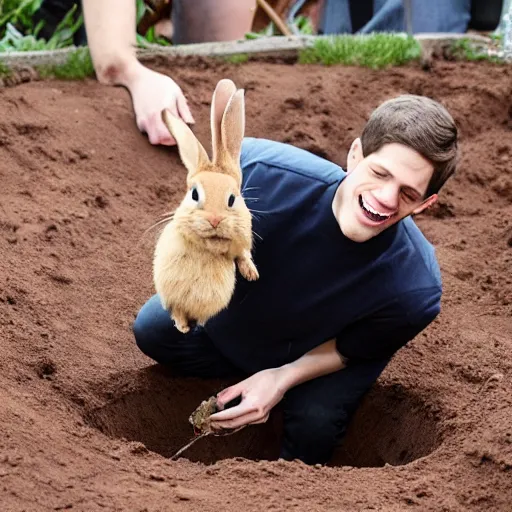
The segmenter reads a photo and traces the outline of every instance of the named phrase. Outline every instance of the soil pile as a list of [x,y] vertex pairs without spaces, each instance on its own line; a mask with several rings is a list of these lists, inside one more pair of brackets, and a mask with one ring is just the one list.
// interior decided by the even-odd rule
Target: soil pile
[[279,441],[279,418],[226,437],[201,439],[176,462],[166,459],[193,436],[187,418],[199,403],[230,383],[175,379],[138,352],[130,328],[139,307],[152,294],[151,259],[155,235],[144,231],[177,205],[185,189],[185,172],[175,149],[155,148],[136,129],[127,91],[87,82],[35,81],[0,90],[0,340],[0,497],[2,511],[84,510],[185,511],[337,510],[510,511],[512,463],[512,69],[484,64],[437,63],[429,73],[413,66],[383,71],[294,65],[274,62],[252,62],[239,66],[198,59],[176,62],[152,61],[152,67],[171,74],[185,90],[197,121],[196,134],[209,150],[209,102],[218,79],[229,77],[246,90],[247,135],[292,143],[343,165],[351,142],[360,132],[369,113],[386,98],[405,92],[428,95],[446,104],[459,124],[463,154],[459,171],[442,192],[439,204],[416,221],[437,248],[445,287],[441,317],[396,356],[357,413],[347,438],[329,467],[310,467],[298,462],[274,461]]

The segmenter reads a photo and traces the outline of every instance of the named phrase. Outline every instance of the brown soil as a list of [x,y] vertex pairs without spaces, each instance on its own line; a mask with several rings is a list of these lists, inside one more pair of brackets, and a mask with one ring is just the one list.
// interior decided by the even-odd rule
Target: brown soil
[[200,402],[228,383],[173,379],[136,349],[130,329],[135,313],[153,291],[151,273],[152,235],[143,232],[177,204],[184,190],[184,170],[174,149],[152,147],[136,129],[128,95],[123,89],[100,86],[97,82],[29,82],[0,90],[0,255],[2,272],[0,282],[0,510],[7,511],[83,510],[184,511],[340,510],[509,511],[512,500],[512,142],[512,69],[484,64],[436,63],[429,73],[415,66],[378,72],[364,69],[307,67],[273,62],[253,62],[239,66],[197,59],[170,64],[153,60],[153,67],[172,72],[189,97],[197,122],[196,132],[209,149],[209,98],[218,79],[229,76],[247,92],[247,135],[289,142],[344,165],[350,142],[358,134],[371,110],[389,96],[405,92],[429,95],[445,103],[460,125],[463,154],[458,175],[448,183],[438,206],[417,222],[437,248],[446,290],[439,319],[398,354],[363,403],[342,446],[329,467],[310,467],[298,462],[272,461],[279,441],[278,413],[266,425],[247,428],[230,436],[201,439],[176,462],[167,458],[192,437],[188,416]]

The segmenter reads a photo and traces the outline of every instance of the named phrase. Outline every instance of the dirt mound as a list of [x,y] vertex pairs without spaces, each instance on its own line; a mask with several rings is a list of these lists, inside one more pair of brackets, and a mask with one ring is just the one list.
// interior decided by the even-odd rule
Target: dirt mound
[[355,68],[305,66],[257,61],[238,66],[201,59],[167,62],[160,59],[151,64],[162,72],[170,71],[187,93],[197,121],[196,133],[209,149],[209,107],[212,91],[219,78],[229,77],[246,90],[247,135],[288,142],[344,165],[351,141],[358,135],[369,113],[386,98],[406,92],[428,95],[446,104],[459,124],[463,153],[458,174],[448,183],[437,205],[416,221],[436,247],[444,279],[443,313],[427,330],[399,352],[362,404],[342,445],[328,466],[318,467],[273,460],[278,452],[281,419],[278,406],[267,424],[248,428],[227,437],[201,439],[176,462],[167,458],[193,436],[187,415],[204,399],[230,383],[176,378],[155,366],[134,345],[131,326],[138,309],[153,291],[150,264],[155,232],[146,230],[177,204],[185,188],[185,174],[175,148],[153,148],[136,129],[127,92],[88,81],[78,83],[55,81],[31,82],[0,89],[0,254],[2,269],[0,283],[0,506],[4,511],[81,510],[189,511],[338,510],[506,511],[510,509],[512,458],[512,191],[512,69],[482,64],[437,63],[429,73],[413,66],[377,72]]

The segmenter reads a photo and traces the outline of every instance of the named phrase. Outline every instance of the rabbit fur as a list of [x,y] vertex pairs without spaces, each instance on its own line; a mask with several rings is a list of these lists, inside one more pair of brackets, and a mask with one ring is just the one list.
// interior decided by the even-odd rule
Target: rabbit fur
[[252,219],[241,193],[242,175],[240,164],[240,155],[245,126],[244,90],[237,90],[232,80],[224,79],[219,81],[213,94],[211,110],[212,151],[214,157],[210,160],[204,148],[187,125],[180,119],[174,116],[166,109],[162,111],[162,119],[177,143],[181,159],[187,170],[187,193],[176,210],[172,219],[161,232],[156,244],[153,263],[154,286],[163,306],[169,312],[177,329],[184,333],[190,331],[190,321],[204,326],[208,319],[227,307],[234,291],[237,266],[241,275],[248,280],[256,280],[260,277],[252,258]]

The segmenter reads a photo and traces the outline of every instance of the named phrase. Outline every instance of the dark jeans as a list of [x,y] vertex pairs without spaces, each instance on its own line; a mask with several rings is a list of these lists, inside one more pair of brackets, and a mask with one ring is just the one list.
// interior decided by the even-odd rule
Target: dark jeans
[[[374,383],[389,361],[390,360],[353,361],[345,369],[312,380],[297,386],[288,391],[282,401],[284,424],[284,433],[280,457],[288,460],[299,459],[308,464],[325,463],[329,461],[336,446],[340,441],[352,416],[364,395]],[[157,296],[153,296],[141,309],[134,324],[134,333],[137,344],[143,353],[159,363],[168,367],[177,375],[204,378],[216,378],[247,377],[242,371],[231,364],[216,348],[203,329],[197,328],[184,335],[175,328],[168,312],[163,309]]]

